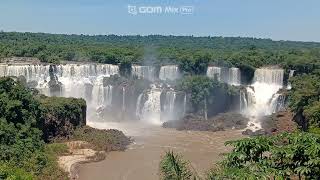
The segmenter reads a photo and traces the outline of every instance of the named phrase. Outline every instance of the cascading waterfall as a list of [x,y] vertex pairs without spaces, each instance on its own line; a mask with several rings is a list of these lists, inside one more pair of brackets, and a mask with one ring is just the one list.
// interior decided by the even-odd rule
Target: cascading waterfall
[[175,80],[180,78],[180,74],[179,69],[177,65],[166,65],[168,66],[163,66],[160,68],[159,77],[160,80]]
[[[84,98],[87,102],[88,114],[88,120],[95,117],[103,112],[103,109],[112,106],[113,92],[113,86],[104,83],[104,78],[114,74],[118,74],[119,70],[118,66],[114,65],[100,64],[67,64],[63,65],[0,65],[0,76],[24,76],[27,82],[36,81],[38,84],[37,88],[42,90],[45,89],[49,91],[40,91],[48,95],[56,95],[66,97]],[[145,93],[140,94],[136,103],[136,115],[143,121],[154,124],[161,124],[161,119],[166,120],[171,120],[176,118],[174,114],[175,112],[176,94],[173,90],[166,92],[165,103],[164,101],[165,111],[169,116],[161,118],[161,99],[162,87],[157,87],[153,85],[150,90],[146,90]],[[154,79],[154,67],[144,66],[133,66],[133,75],[140,77],[138,78]],[[164,79],[172,78],[171,76],[175,76],[174,78],[178,78],[179,74],[177,66],[167,66],[162,68],[163,75],[161,75]],[[122,98],[120,107],[123,112],[126,111],[126,88],[122,86]],[[50,93],[50,86],[48,85],[51,78],[54,78],[54,84],[61,87],[56,89],[57,93]]]
[[287,109],[286,108],[286,97],[283,95],[279,93],[275,93],[270,102],[270,114],[273,113],[275,113],[279,111]]
[[284,70],[282,69],[261,68],[255,71],[254,79],[254,83],[250,86],[246,88],[247,94],[247,108],[242,112],[249,117],[250,121],[247,127],[253,130],[261,129],[261,125],[260,118],[264,116],[272,114],[276,110],[275,105],[278,101],[279,96],[275,94],[283,87],[283,82]]
[[233,85],[237,86],[241,84],[241,74],[239,68],[230,68],[229,71],[229,79],[227,83]]
[[99,76],[101,77],[98,77],[96,81],[94,82],[91,95],[92,99],[92,104],[96,107],[98,108],[104,106],[105,100],[105,91],[104,93],[105,88],[103,86],[103,77]]
[[[294,76],[295,70],[290,70],[289,73],[289,79],[290,81],[290,78]],[[288,83],[287,89],[290,90],[292,87],[291,83],[289,81]]]
[[231,85],[239,86],[241,83],[241,74],[239,68],[224,68],[211,66],[207,68],[207,76],[211,78],[215,78],[219,81],[224,82]]
[[[112,90],[111,86],[104,87],[103,82],[103,78],[111,75],[118,74],[120,68],[116,65],[104,64],[67,64],[63,65],[52,66],[48,65],[0,65],[0,76],[24,76],[27,82],[37,82],[37,88],[43,93],[47,95],[58,95],[64,97],[69,97],[84,98],[88,105],[88,114],[90,118],[91,113],[100,108],[107,105],[111,104]],[[50,73],[53,73],[55,80],[58,80],[62,87],[57,90],[62,92],[59,92],[55,94],[50,94],[49,88],[50,88],[48,84],[50,80]],[[50,72],[50,67],[53,67],[54,71]]]
[[[94,118],[96,114],[109,107],[111,112],[115,107],[123,112],[131,112],[135,113],[138,119],[151,124],[160,124],[164,121],[180,119],[186,113],[187,105],[187,95],[176,91],[168,86],[157,86],[153,84],[150,89],[144,90],[138,97],[134,96],[131,97],[131,90],[124,87],[120,90],[113,86],[104,78],[119,73],[119,68],[117,65],[99,64],[76,64],[54,65],[12,65],[2,64],[0,67],[0,76],[24,76],[28,84],[32,84],[43,93],[47,95],[54,95],[68,97],[84,98],[88,106],[88,119]],[[278,92],[283,86],[283,69],[260,68],[255,71],[254,80],[251,86],[241,90],[240,95],[240,110],[249,117],[250,121],[249,127],[253,127],[257,129],[261,128],[260,117],[273,113],[285,108],[286,104],[286,97]],[[220,81],[239,86],[241,79],[239,68],[230,68],[208,67],[207,75],[212,78],[215,77]],[[150,66],[139,66],[133,65],[132,70],[133,76],[150,80],[155,80],[155,68]],[[172,65],[161,67],[159,74],[159,79],[164,80],[173,80],[180,77],[178,66]],[[113,90],[120,91],[115,94],[113,103]],[[53,89],[59,93],[51,92],[52,87],[60,87]],[[290,77],[294,75],[294,71],[290,71]],[[130,102],[137,100],[131,106]],[[134,100],[129,99],[134,97]]]
[[187,95],[186,92],[184,96],[183,107],[183,116],[186,115],[187,109]]
[[112,102],[112,96],[113,98],[112,94],[113,90],[113,86],[109,85],[108,84],[105,88],[104,86],[104,104],[107,106],[111,106]]
[[110,106],[112,102],[112,91],[113,87],[111,85],[103,86],[103,80],[104,76],[98,76],[95,82],[94,83],[92,90],[91,97],[92,106],[98,108],[105,108],[106,106]]
[[[69,64],[65,65],[61,65],[57,66],[57,75],[58,79],[62,84],[62,97],[71,97],[84,98],[87,102],[91,102],[91,100],[97,100],[102,97],[103,82],[103,78],[111,75],[118,74],[119,69],[117,65],[101,64],[96,65],[94,64],[83,64],[79,65],[75,64]],[[96,93],[99,89],[101,93]],[[93,89],[96,92],[92,93]]]
[[126,90],[124,86],[122,89],[122,111],[125,112],[126,108],[125,109],[126,105],[125,107],[126,102],[125,98],[126,94]]
[[154,81],[155,77],[155,68],[152,66],[143,66],[133,65],[132,68],[132,75],[137,77],[141,79],[147,79],[151,81]]
[[247,95],[246,91],[242,90],[240,90],[240,112],[241,112],[247,108],[248,108]]
[[27,82],[31,82],[33,81],[37,83],[37,88],[40,89],[44,88],[48,88],[47,83],[50,79],[49,74],[49,70],[50,66],[48,65],[1,65],[0,68],[0,76],[14,76],[18,77],[20,76],[24,76]]
[[178,117],[176,117],[175,108],[176,96],[176,92],[172,91],[168,91],[168,93],[167,91],[165,95],[164,110],[163,117],[161,117],[162,119],[167,120],[174,120]]
[[221,81],[221,68],[219,67],[208,67],[207,70],[207,75],[208,77],[218,79],[216,80]]
[[142,99],[143,95],[143,93],[142,93],[138,96],[136,106],[136,110],[135,114],[138,119],[141,119],[141,112],[142,114],[141,109],[142,109],[141,104]]
[[151,88],[147,93],[147,95],[148,97],[144,104],[143,104],[140,117],[140,120],[147,123],[160,125],[161,123],[161,98],[160,98],[162,91],[154,85],[153,84]]
[[152,84],[150,88],[139,95],[137,99],[135,113],[137,118],[145,122],[153,124],[160,124],[163,122],[171,120],[177,120],[181,118],[185,114],[186,108],[186,95],[180,92],[176,92],[175,90],[171,88],[166,90],[161,87],[156,85],[157,84]]

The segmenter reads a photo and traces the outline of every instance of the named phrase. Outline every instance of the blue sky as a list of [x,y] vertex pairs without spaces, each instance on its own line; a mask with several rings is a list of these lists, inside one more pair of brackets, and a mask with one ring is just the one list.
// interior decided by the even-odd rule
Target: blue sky
[[[239,36],[269,38],[277,40],[320,41],[320,0],[0,0],[0,30],[7,31],[18,31],[78,34],[112,34],[127,35],[134,34],[146,35],[150,34],[177,35],[212,36]],[[138,9],[141,7],[173,7],[190,6],[194,7],[192,14],[187,15],[168,13],[141,14],[133,15],[128,13],[128,5],[134,6]]]

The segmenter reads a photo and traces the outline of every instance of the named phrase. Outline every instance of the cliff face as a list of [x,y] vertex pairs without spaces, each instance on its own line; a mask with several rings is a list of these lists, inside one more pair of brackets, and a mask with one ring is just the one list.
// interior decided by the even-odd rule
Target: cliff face
[[39,123],[40,128],[43,132],[43,136],[46,141],[51,141],[54,139],[70,138],[76,128],[84,126],[86,123],[86,102],[82,99],[69,98],[53,97],[46,97],[42,96],[40,99],[42,112],[41,115],[41,120]]

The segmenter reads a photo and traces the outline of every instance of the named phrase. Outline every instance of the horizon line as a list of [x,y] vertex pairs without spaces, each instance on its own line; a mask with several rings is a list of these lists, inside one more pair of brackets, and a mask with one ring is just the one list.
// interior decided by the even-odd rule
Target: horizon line
[[152,36],[177,37],[184,37],[203,38],[212,38],[216,37],[225,38],[243,38],[261,40],[270,40],[276,42],[291,42],[310,43],[320,43],[320,41],[313,41],[293,40],[289,40],[279,39],[279,40],[266,37],[260,37],[240,36],[228,36],[210,35],[206,35],[208,36],[202,35],[186,35],[166,34],[116,34],[112,33],[108,34],[99,34],[79,33],[69,33],[49,32],[44,32],[24,31],[10,31],[0,30],[0,32],[9,33],[22,33],[41,34],[60,35],[69,35],[69,36],[73,35],[82,36],[80,35],[87,36],[92,36],[90,37],[99,36],[124,36],[122,37],[129,36],[138,36],[145,37]]

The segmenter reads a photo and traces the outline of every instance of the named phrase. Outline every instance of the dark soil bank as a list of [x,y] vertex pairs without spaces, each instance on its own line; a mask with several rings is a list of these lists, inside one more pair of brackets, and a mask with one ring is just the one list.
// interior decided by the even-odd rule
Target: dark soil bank
[[267,116],[263,119],[262,120],[262,127],[263,129],[253,132],[251,130],[247,130],[242,133],[245,135],[253,136],[260,135],[269,135],[276,134],[284,132],[292,132],[296,130],[297,128],[296,124],[293,120],[293,113],[288,110],[286,111],[281,111],[276,113],[269,116]]
[[229,129],[242,129],[246,128],[248,121],[249,120],[240,114],[236,113],[221,113],[216,116],[211,118],[207,120],[204,120],[203,117],[197,116],[191,114],[186,116],[181,120],[177,121],[171,121],[163,123],[163,127],[166,128],[175,128],[178,130],[186,130],[205,131],[209,131],[213,132],[218,131]]

